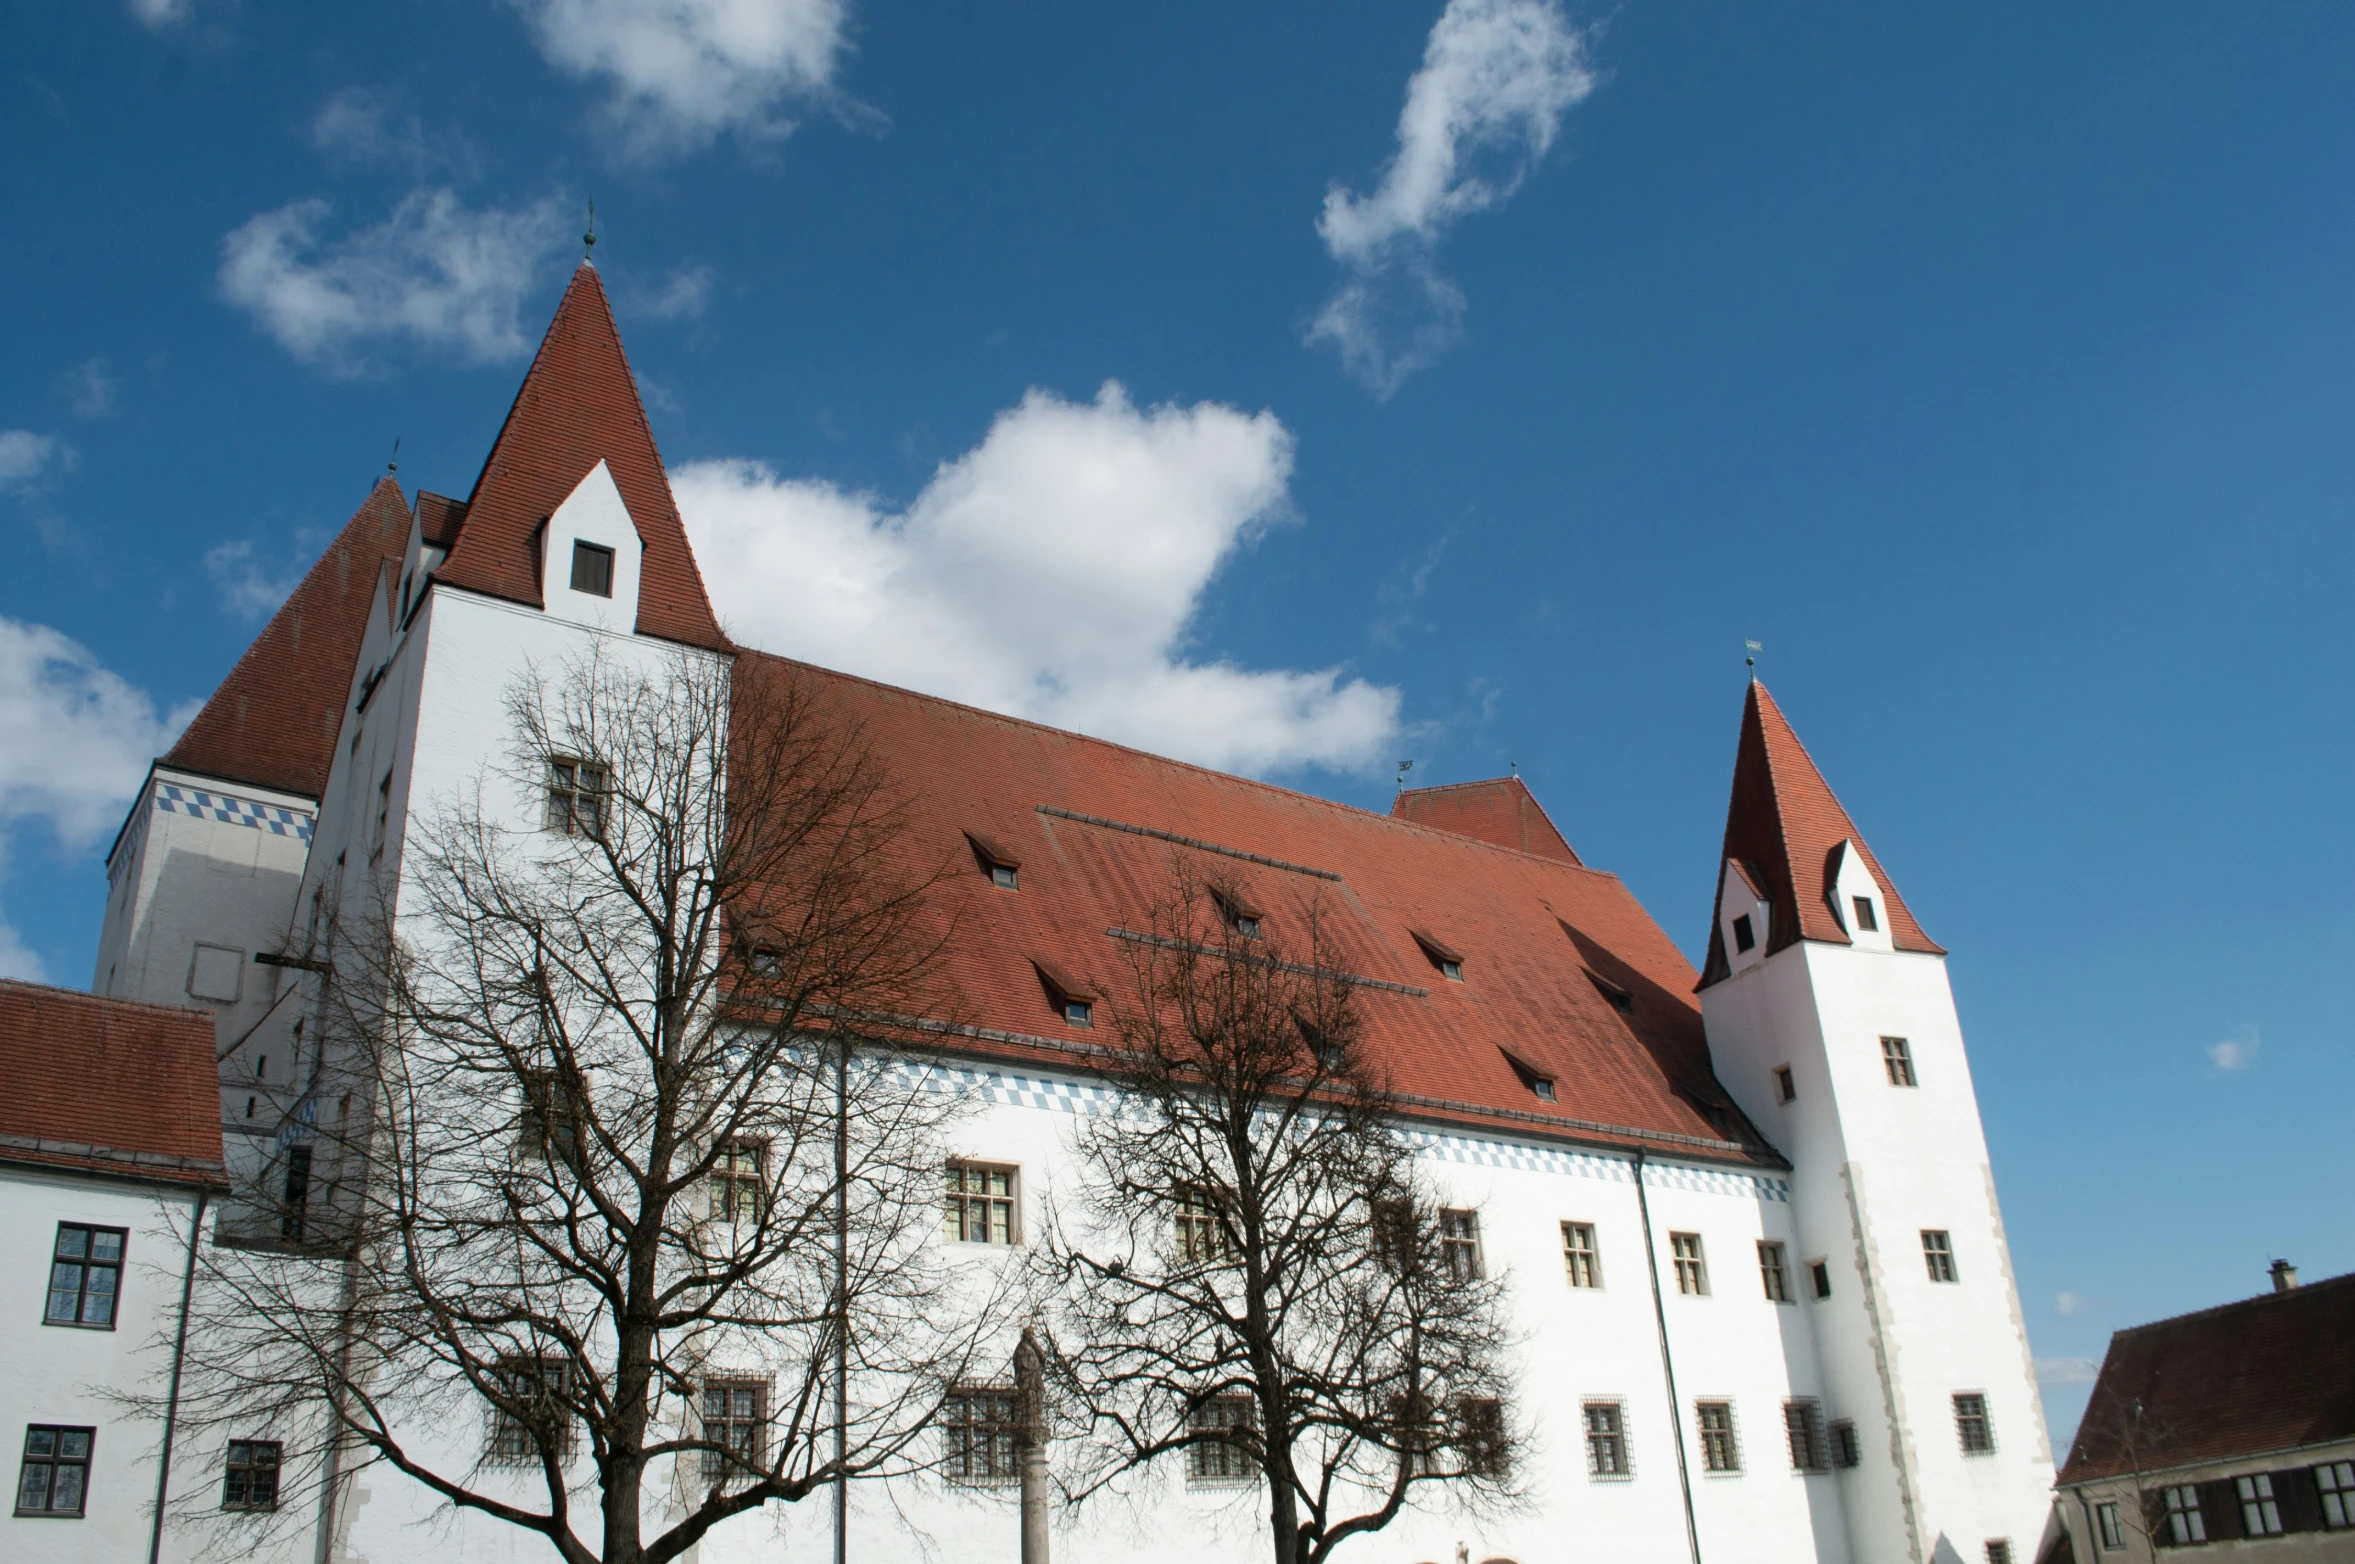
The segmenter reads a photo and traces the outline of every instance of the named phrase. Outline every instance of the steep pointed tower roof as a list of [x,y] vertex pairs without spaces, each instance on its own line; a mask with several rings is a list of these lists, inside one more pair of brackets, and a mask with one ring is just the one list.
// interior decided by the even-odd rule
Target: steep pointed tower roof
[[[1852,943],[1834,905],[1835,854],[1843,842],[1852,841],[1886,897],[1890,936],[1897,949],[1944,954],[1926,935],[1763,684],[1753,680],[1746,699],[1722,855],[1743,866],[1758,892],[1771,906],[1768,955],[1804,940],[1843,944]],[[1715,917],[1702,983],[1716,982],[1730,971]]]
[[395,480],[380,478],[365,501],[263,629],[168,753],[163,764],[226,780],[261,785],[317,799],[324,793],[349,683],[374,595],[387,560],[397,571],[410,522],[409,507]]
[[474,488],[454,550],[435,574],[442,583],[541,607],[539,563],[534,555],[540,527],[602,459],[607,464],[644,547],[636,628],[641,633],[717,650],[727,646],[708,601],[597,272],[586,260],[577,269]]

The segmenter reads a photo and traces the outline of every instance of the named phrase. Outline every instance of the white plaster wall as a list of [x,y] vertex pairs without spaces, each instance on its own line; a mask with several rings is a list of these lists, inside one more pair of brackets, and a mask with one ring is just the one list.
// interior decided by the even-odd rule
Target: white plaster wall
[[[168,1383],[170,1334],[175,1330],[196,1192],[17,1166],[0,1168],[0,1252],[11,1260],[0,1272],[0,1421],[12,1507],[26,1427],[34,1423],[95,1427],[93,1458],[83,1519],[17,1517],[0,1509],[0,1557],[19,1564],[145,1559],[150,1544],[161,1422],[129,1413],[108,1399],[110,1391],[155,1393]],[[43,1324],[48,1264],[61,1220],[129,1229],[117,1324],[113,1330]]]

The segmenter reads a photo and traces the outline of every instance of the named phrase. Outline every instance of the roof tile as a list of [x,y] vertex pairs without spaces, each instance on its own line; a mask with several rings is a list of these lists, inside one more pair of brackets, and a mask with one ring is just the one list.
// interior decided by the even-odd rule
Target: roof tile
[[223,1155],[213,1019],[208,1012],[136,1003],[0,978],[0,1108],[0,1157],[55,1166],[220,1183]]

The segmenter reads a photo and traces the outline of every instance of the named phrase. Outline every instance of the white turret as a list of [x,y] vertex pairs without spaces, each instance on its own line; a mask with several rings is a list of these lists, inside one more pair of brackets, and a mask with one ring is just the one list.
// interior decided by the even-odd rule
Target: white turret
[[2051,1457],[1988,1156],[1942,950],[1926,936],[1763,686],[1753,682],[1746,701],[1701,1001],[1716,1073],[1756,1124],[1792,1159],[1802,1295],[1826,1378],[1826,1418],[1854,1557],[1928,1564],[2024,1564],[2036,1551],[2050,1507]]

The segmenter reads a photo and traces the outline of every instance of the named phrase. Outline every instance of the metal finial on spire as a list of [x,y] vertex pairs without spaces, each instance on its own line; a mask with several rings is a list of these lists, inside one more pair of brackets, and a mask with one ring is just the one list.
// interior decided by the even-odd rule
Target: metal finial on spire
[[1403,792],[1404,781],[1407,774],[1413,767],[1415,763],[1411,758],[1397,762],[1397,788]]
[[584,249],[584,260],[590,259],[594,246],[597,241],[595,227],[595,210],[594,201],[592,197],[587,202],[588,212],[587,228],[583,235]]
[[1518,766],[1517,759],[1508,761],[1510,777],[1518,778]]
[[1755,671],[1758,653],[1762,650],[1761,642],[1746,639],[1744,643],[1746,651],[1745,665],[1748,671],[1749,681],[1755,684],[1757,677]]
[[388,474],[397,473],[398,469],[397,458],[401,443],[401,438],[396,436],[387,465]]

